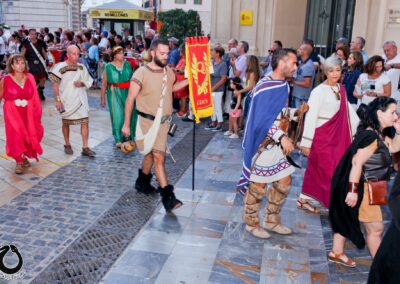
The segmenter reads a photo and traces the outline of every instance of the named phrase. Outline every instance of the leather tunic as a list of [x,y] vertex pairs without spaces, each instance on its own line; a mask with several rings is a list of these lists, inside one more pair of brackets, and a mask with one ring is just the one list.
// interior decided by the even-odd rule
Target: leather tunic
[[374,153],[363,166],[363,170],[365,177],[369,180],[387,180],[389,176],[389,171],[391,164],[391,155],[388,148],[382,140],[378,138],[378,146]]

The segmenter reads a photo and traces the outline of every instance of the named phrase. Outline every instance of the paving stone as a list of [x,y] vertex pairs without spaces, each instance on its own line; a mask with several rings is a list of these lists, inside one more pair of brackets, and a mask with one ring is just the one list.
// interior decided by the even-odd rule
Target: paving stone
[[[51,195],[62,195],[66,192],[71,192],[75,194],[69,197],[73,202],[69,204],[52,202],[52,211],[56,213],[67,213],[62,217],[70,217],[72,221],[71,225],[64,229],[58,221],[54,225],[54,215],[43,227],[49,227],[66,230],[64,235],[70,235],[74,230],[82,233],[74,242],[70,243],[63,253],[51,261],[49,265],[34,279],[34,283],[53,281],[59,279],[95,282],[100,280],[159,205],[159,198],[157,194],[148,196],[137,192],[132,189],[136,176],[137,169],[140,164],[140,157],[135,153],[131,160],[114,148],[114,153],[105,152],[112,147],[112,141],[108,141],[95,148],[98,155],[95,159],[78,159],[72,163],[79,163],[85,167],[78,169],[71,166],[64,167],[62,176],[65,177],[65,173],[77,174],[78,183],[62,178],[56,178],[55,183],[63,183],[65,187],[55,190]],[[166,164],[170,182],[174,184],[192,161],[186,158],[191,151],[191,133],[190,133],[171,144],[171,150],[177,161],[176,165],[167,157]],[[181,231],[188,217],[174,217],[168,214],[160,214],[160,220],[153,219],[155,229],[169,233],[176,231]],[[214,134],[202,131],[196,140],[196,156],[200,152]],[[89,266],[85,268],[81,266],[82,261],[87,262]],[[88,197],[100,203],[88,201]],[[65,273],[66,267],[71,272]],[[118,179],[114,178],[120,176],[124,178]],[[56,242],[52,244],[59,246]],[[158,226],[164,224],[162,228]],[[105,253],[109,257],[104,257]],[[75,260],[71,257],[75,255]]]

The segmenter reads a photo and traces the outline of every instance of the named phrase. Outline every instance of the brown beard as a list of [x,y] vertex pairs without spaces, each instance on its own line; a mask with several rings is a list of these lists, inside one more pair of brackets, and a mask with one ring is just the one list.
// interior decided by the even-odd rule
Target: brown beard
[[157,56],[156,54],[154,58],[154,63],[158,66],[162,68],[163,68],[168,65],[167,64],[167,63],[164,64]]

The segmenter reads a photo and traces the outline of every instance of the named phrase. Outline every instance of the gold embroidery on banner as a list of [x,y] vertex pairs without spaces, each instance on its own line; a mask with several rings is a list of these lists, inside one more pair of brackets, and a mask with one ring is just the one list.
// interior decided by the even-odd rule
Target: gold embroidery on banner
[[208,80],[208,76],[205,76],[204,81],[199,84],[199,80],[198,75],[200,73],[205,75],[207,74],[207,70],[209,70],[209,66],[206,53],[204,51],[203,56],[203,61],[198,61],[198,60],[193,52],[193,57],[192,61],[191,70],[193,78],[196,84],[197,92],[198,95],[204,94],[208,94],[208,84],[209,84]]

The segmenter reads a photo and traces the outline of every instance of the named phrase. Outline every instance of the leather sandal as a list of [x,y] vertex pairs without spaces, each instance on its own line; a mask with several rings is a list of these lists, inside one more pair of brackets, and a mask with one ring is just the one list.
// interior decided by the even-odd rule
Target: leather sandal
[[65,154],[69,155],[73,155],[73,150],[71,145],[64,145],[64,150]]
[[[336,254],[332,251],[331,250],[328,254],[328,261],[344,265],[345,266],[353,268],[356,267],[356,262],[351,259],[344,254],[343,252],[341,253]],[[346,257],[348,259],[345,261]]]
[[23,163],[17,163],[15,169],[15,173],[18,174],[23,174],[24,172],[24,170]]
[[88,147],[84,147],[86,148],[82,148],[82,150],[81,154],[84,156],[91,157],[95,157],[96,153],[97,152],[95,152]]
[[319,214],[320,212],[320,208],[316,206],[313,206],[309,201],[305,200],[301,201],[303,200],[298,199],[297,202],[297,208],[300,209],[316,214]]
[[23,157],[23,163],[22,164],[24,168],[28,168],[32,165],[30,163],[26,157]]

